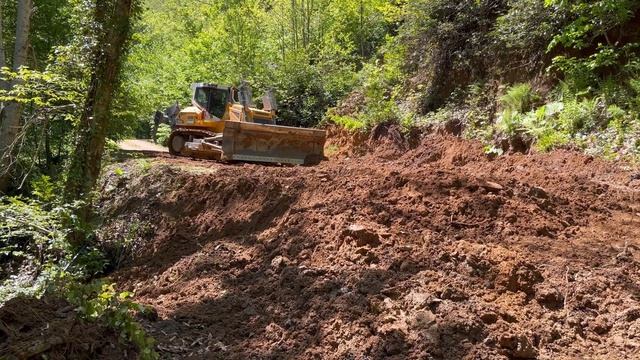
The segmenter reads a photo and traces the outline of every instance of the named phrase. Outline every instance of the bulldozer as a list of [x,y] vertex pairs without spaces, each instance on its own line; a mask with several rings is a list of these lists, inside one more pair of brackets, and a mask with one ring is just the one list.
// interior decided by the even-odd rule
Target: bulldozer
[[276,124],[277,105],[272,92],[268,92],[263,98],[263,108],[259,109],[253,106],[251,89],[245,82],[239,87],[202,83],[192,84],[192,105],[181,110],[174,122],[173,129],[168,142],[169,151],[172,155],[223,161],[238,161],[306,165],[319,163],[324,157],[324,147],[326,140],[326,132],[322,130],[281,126]]

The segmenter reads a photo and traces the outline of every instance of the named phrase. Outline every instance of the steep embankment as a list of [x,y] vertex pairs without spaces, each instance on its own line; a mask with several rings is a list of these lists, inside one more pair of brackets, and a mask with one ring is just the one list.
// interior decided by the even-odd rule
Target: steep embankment
[[360,157],[333,159],[316,167],[280,167],[245,164],[230,165],[170,158],[154,160],[150,166],[132,161],[121,166],[131,175],[109,176],[104,180],[102,208],[109,219],[102,240],[130,239],[132,257],[113,276],[121,288],[136,291],[136,300],[156,308],[160,320],[144,322],[158,342],[158,348],[165,358],[331,358],[435,358],[439,359],[520,358],[624,358],[640,357],[640,300],[638,296],[640,245],[640,172],[570,152],[488,159],[478,144],[446,136],[430,135],[412,150],[398,156],[392,141],[385,142],[385,160],[372,153]]

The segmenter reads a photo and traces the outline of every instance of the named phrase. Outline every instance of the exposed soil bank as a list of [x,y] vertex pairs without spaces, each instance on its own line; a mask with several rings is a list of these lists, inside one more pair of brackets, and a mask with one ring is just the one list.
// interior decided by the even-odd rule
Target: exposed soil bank
[[[122,289],[136,291],[136,300],[157,309],[159,321],[144,321],[164,359],[251,359],[287,358],[308,359],[407,359],[507,359],[520,358],[565,359],[584,358],[617,359],[640,357],[640,180],[640,172],[567,151],[527,156],[515,155],[488,160],[479,144],[447,136],[430,135],[401,154],[392,140],[375,152],[352,158],[335,158],[316,167],[282,167],[241,164],[229,165],[184,159],[160,158],[140,176],[107,176],[102,189],[104,215],[110,218],[103,236],[104,242],[125,236],[132,238],[132,260],[125,260],[113,277]],[[138,166],[133,160],[127,165],[133,174]]]
[[75,307],[63,300],[50,297],[46,297],[40,300],[31,298],[15,298],[6,303],[0,310],[0,359],[6,360],[39,359],[59,360],[64,359],[92,360],[97,359],[137,359],[137,350],[131,346],[124,346],[119,338],[119,334],[108,328],[94,323],[90,323],[80,320],[75,311]]

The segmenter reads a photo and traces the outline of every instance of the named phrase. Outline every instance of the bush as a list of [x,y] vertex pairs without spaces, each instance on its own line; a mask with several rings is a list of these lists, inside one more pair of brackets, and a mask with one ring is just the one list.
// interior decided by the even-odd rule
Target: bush
[[583,99],[585,100],[577,101],[573,100],[565,103],[564,109],[560,114],[558,120],[563,130],[573,134],[588,132],[596,128],[596,125],[601,122],[602,118],[601,107],[599,99]]
[[537,97],[530,84],[516,84],[510,88],[505,95],[500,98],[501,103],[505,111],[513,112],[524,113],[530,110],[534,101]]
[[516,84],[510,88],[500,99],[500,101],[503,111],[497,125],[499,130],[508,136],[513,136],[525,132],[529,128],[534,127],[537,119],[537,115],[531,111],[534,101],[537,97],[529,84]]
[[74,214],[79,204],[63,205],[13,197],[0,198],[0,255],[2,265],[0,293],[0,303],[8,300],[20,294],[32,296],[42,294],[49,282],[61,273],[66,273],[74,278],[83,279],[96,274],[104,268],[106,261],[95,248],[74,249],[67,240],[70,233],[79,227]]
[[365,122],[357,118],[351,116],[329,115],[328,120],[343,128],[349,131],[353,132],[365,129],[366,124]]
[[156,135],[157,143],[162,145],[164,146],[168,146],[168,141],[172,131],[170,126],[166,124],[160,124]]
[[539,135],[536,142],[536,148],[541,151],[550,151],[557,148],[567,144],[570,142],[570,137],[565,133],[557,131],[553,129],[548,129],[548,130]]
[[52,181],[50,176],[42,175],[35,179],[31,182],[32,194],[40,201],[44,203],[52,202],[55,198],[57,193],[55,185]]
[[360,109],[351,109],[353,113],[336,115],[332,109],[327,114],[327,119],[351,131],[363,129],[371,129],[378,124],[390,122],[397,123],[410,128],[413,124],[414,116],[410,113],[402,115],[398,105],[400,95],[402,91],[401,85],[405,75],[401,68],[404,57],[405,48],[393,38],[388,38],[386,44],[379,50],[377,58],[365,64],[358,74],[359,85],[355,93],[363,95],[363,103]]
[[84,285],[72,282],[59,282],[57,291],[65,294],[68,301],[77,308],[78,313],[85,321],[99,322],[119,332],[122,339],[136,345],[140,353],[138,357],[142,360],[154,360],[160,358],[154,350],[154,339],[146,335],[145,331],[135,320],[131,313],[148,313],[150,309],[130,301],[132,293],[126,292],[117,292],[114,284],[102,281],[97,281]]
[[[76,306],[76,311],[83,319],[102,323],[120,332],[124,340],[132,343],[138,347],[141,359],[158,359],[157,354],[153,350],[153,339],[149,338],[135,321],[131,313],[148,311],[147,309],[128,300],[132,294],[116,292],[113,284],[98,281],[85,285],[81,283],[102,271],[107,263],[101,252],[94,248],[85,247],[80,249],[74,248],[67,240],[69,234],[77,228],[74,215],[78,204],[71,206],[17,198],[0,198],[0,281],[0,305],[17,296],[40,297],[47,293],[62,295],[72,304]],[[52,199],[52,187],[47,177],[43,177],[34,183],[34,193],[41,198]]]

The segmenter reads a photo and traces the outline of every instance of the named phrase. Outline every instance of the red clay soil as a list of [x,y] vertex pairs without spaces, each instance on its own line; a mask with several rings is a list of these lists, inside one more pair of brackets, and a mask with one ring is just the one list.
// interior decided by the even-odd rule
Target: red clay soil
[[[122,289],[135,291],[137,301],[151,306],[158,311],[158,321],[143,320],[146,328],[158,341],[157,349],[165,359],[623,359],[640,358],[640,171],[564,150],[546,154],[503,156],[493,160],[484,155],[480,144],[444,135],[427,135],[411,147],[388,130],[378,137],[379,151],[355,157],[336,157],[315,167],[282,167],[247,164],[229,165],[175,158],[156,159],[143,175],[109,176],[104,181],[102,209],[108,219],[103,241],[138,236],[132,255],[113,276]],[[132,174],[137,166],[133,161],[123,166]]]
[[76,360],[111,359],[137,359],[137,352],[134,348],[120,344],[118,334],[108,328],[95,324],[85,322],[77,318],[74,307],[65,301],[49,297],[40,300],[32,298],[15,298],[6,303],[0,310],[0,359],[6,360],[43,359],[55,360],[72,359]]

